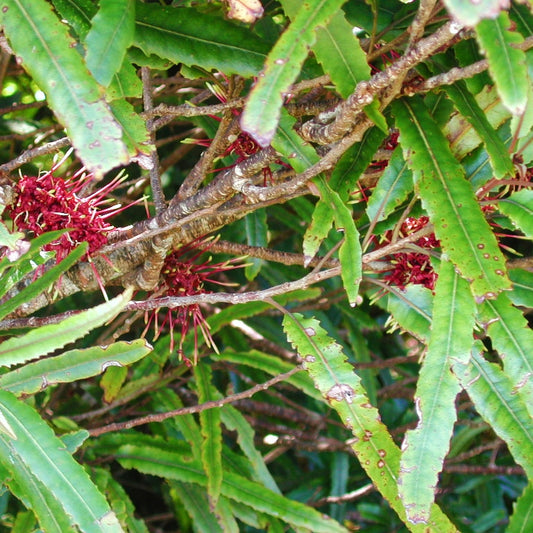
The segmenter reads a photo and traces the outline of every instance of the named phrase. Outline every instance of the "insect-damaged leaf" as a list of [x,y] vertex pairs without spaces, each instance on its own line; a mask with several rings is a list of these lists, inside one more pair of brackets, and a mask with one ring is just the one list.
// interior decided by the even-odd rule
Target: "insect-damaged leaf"
[[[328,336],[317,320],[304,318],[302,315],[293,314],[284,316],[283,326],[288,338],[302,358],[304,367],[327,402],[336,410],[346,427],[350,429],[355,437],[352,446],[361,464],[377,488],[403,520],[407,520],[405,510],[398,496],[397,477],[399,470],[400,451],[394,443],[376,408],[371,405],[359,377],[348,362],[339,344]],[[428,521],[435,531],[451,533],[457,531],[437,505],[433,503]],[[427,531],[427,525],[411,525],[411,531],[420,532]]]
[[506,274],[504,260],[495,237],[485,219],[469,183],[465,180],[463,168],[452,154],[447,141],[422,101],[415,97],[394,102],[393,110],[400,133],[400,141],[406,159],[413,170],[415,186],[434,226],[435,234],[440,241],[443,250],[459,270],[462,276],[470,282],[472,291],[478,301],[496,296],[499,291],[509,288],[510,282]]

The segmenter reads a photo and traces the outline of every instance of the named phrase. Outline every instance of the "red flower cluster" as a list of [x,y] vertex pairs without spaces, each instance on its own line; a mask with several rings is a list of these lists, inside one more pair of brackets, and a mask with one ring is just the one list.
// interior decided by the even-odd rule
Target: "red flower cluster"
[[[161,273],[164,280],[163,285],[159,290],[167,296],[175,297],[186,296],[192,296],[213,292],[204,285],[210,283],[222,286],[231,285],[215,279],[216,274],[244,266],[238,258],[219,263],[211,263],[211,256],[199,262],[200,257],[209,249],[208,239],[197,239],[171,253],[166,259]],[[168,310],[161,327],[168,323],[170,331],[171,343],[170,349],[174,350],[174,329],[177,325],[181,333],[178,350],[179,355],[183,357],[183,344],[187,334],[192,326],[194,333],[194,363],[196,363],[198,354],[198,330],[202,334],[207,345],[217,351],[207,323],[201,309],[197,303]],[[156,313],[149,318],[145,332],[149,327],[153,318],[157,321]],[[160,329],[156,321],[156,339],[159,335]]]
[[[429,255],[421,252],[402,252],[394,255],[391,261],[393,268],[384,278],[389,284],[397,286],[403,290],[409,284],[419,284],[433,290],[437,278],[437,274],[434,270],[431,264]],[[402,225],[400,233],[402,238],[419,230],[427,224],[429,220],[427,216],[423,216],[419,218],[407,218]],[[413,243],[418,247],[430,250],[441,246],[433,233],[420,238]]]
[[87,197],[81,197],[77,194],[93,179],[91,175],[82,175],[78,173],[67,179],[55,177],[52,170],[37,176],[22,176],[15,188],[16,200],[8,210],[18,230],[30,231],[36,236],[51,231],[69,228],[73,230],[66,233],[57,240],[47,245],[44,249],[56,251],[56,258],[58,262],[82,242],[88,242],[88,256],[107,243],[107,233],[115,228],[106,220],[120,209],[119,204],[103,209],[98,208],[105,202],[104,197],[119,184],[120,179],[116,179]]

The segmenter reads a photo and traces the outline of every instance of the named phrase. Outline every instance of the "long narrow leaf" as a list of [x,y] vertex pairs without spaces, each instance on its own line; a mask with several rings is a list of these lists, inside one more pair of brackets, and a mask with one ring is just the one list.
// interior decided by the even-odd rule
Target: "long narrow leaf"
[[507,376],[498,365],[486,361],[478,349],[474,349],[469,365],[453,364],[453,371],[474,403],[477,410],[480,414],[492,427],[498,436],[505,441],[516,462],[524,468],[530,480],[533,475],[533,465],[531,461],[533,454],[533,421],[522,396],[514,394],[513,385]]
[[[350,429],[355,437],[352,446],[361,465],[365,470],[377,488],[404,522],[408,523],[407,516],[398,496],[397,478],[399,470],[400,453],[393,441],[376,408],[370,404],[359,378],[348,363],[338,344],[328,337],[315,319],[305,319],[300,315],[285,315],[283,325],[289,340],[297,349],[304,361],[304,366],[327,402],[336,410],[344,424]],[[428,521],[437,532],[452,532],[456,529],[434,503]],[[425,531],[427,526],[409,524],[411,531]]]
[[47,489],[47,497],[51,496],[60,503],[64,514],[61,520],[66,516],[72,525],[77,525],[86,533],[118,532],[122,531],[117,519],[110,509],[105,499],[90,480],[84,469],[75,461],[49,427],[30,406],[16,399],[11,393],[0,391],[0,412],[14,434],[10,436],[4,432],[0,432],[0,460],[25,491],[34,490],[29,486],[22,487],[25,482],[24,477],[19,475],[19,470],[30,470],[33,478],[43,484]]
[[106,347],[96,346],[81,350],[72,350],[58,356],[31,363],[0,376],[0,388],[11,392],[17,395],[35,393],[49,386],[59,383],[67,383],[101,374],[110,366],[121,367],[132,363],[140,359],[150,352],[151,348],[146,341],[140,339],[132,342],[118,342]]
[[[306,528],[316,533],[347,533],[346,529],[338,523],[305,505],[282,496],[267,489],[263,486],[236,474],[225,472],[221,488],[221,494],[231,499],[245,504],[257,510],[281,519],[294,527]],[[171,449],[152,448],[146,445],[127,444],[120,447],[116,455],[117,460],[126,468],[134,468],[140,471],[165,478],[207,486],[207,479],[200,463],[185,460],[181,454]]]
[[314,180],[320,192],[323,201],[325,205],[333,214],[337,231],[344,233],[344,240],[339,250],[339,257],[341,264],[341,275],[344,287],[347,294],[350,305],[355,305],[357,300],[359,285],[362,278],[362,251],[359,238],[359,234],[354,222],[352,212],[341,199],[338,193],[332,190],[323,178],[319,178]]
[[533,333],[521,311],[512,305],[506,293],[502,293],[496,300],[484,302],[479,311],[479,317],[491,339],[493,348],[497,350],[503,363],[503,367],[506,375],[512,384],[514,393],[520,396],[528,408],[533,419],[533,404],[531,400],[533,396],[533,356],[531,352],[533,345]]
[[117,165],[127,163],[129,159],[127,151],[122,139],[122,132],[101,95],[101,91],[97,83],[89,74],[83,59],[76,49],[74,40],[67,34],[65,25],[55,16],[49,3],[43,0],[22,1],[18,0],[5,0],[0,15],[0,23],[25,67],[47,96],[49,104],[59,119],[66,127],[69,135],[79,155],[88,168],[102,174]]
[[452,360],[458,360],[467,365],[472,346],[474,321],[475,304],[467,283],[456,274],[451,263],[442,260],[436,285],[430,342],[422,366],[415,396],[415,402],[419,419],[417,428],[407,432],[402,447],[403,452],[400,465],[399,485],[401,498],[407,511],[408,519],[415,523],[428,521],[431,504],[434,500],[435,489],[445,456],[448,450],[456,418],[455,399],[461,388],[459,383],[451,371]]
[[406,157],[414,170],[415,184],[421,196],[423,205],[427,211],[434,226],[436,235],[440,240],[443,249],[465,278],[470,282],[472,291],[479,301],[496,296],[499,291],[509,288],[510,282],[506,275],[504,259],[493,234],[481,211],[470,186],[464,178],[464,170],[454,157],[445,138],[422,102],[415,98],[395,102],[393,106],[401,136],[400,140]]
[[131,297],[132,289],[127,289],[123,294],[110,301],[70,317],[57,324],[42,326],[21,336],[8,339],[0,345],[0,365],[9,367],[15,364],[20,364],[47,354],[66,345],[80,338],[93,329],[103,324],[117,315],[124,307]]
[[518,33],[509,29],[511,25],[508,13],[502,12],[497,19],[487,19],[480,22],[476,27],[476,33],[478,42],[489,63],[489,71],[495,82],[497,90],[504,104],[510,112],[516,115],[523,113],[526,107],[528,95],[528,87],[531,82],[528,75],[525,52],[510,45],[523,42],[523,37]]
[[315,42],[315,31],[318,26],[326,24],[333,15],[346,0],[310,0],[300,5],[300,9],[286,30],[282,35],[268,56],[265,67],[256,85],[251,92],[241,119],[241,128],[250,134],[262,146],[268,146],[273,139],[279,120],[284,94],[296,79],[308,54],[308,47]]
[[528,237],[533,240],[533,190],[529,189],[523,189],[520,191],[516,192],[509,197],[499,201],[498,206],[499,210],[510,218],[514,225],[524,233]]
[[531,480],[529,484],[513,506],[513,513],[510,518],[506,533],[527,533],[533,529],[533,483]]
[[[220,411],[216,409],[201,410],[200,416],[201,430],[203,439],[201,455],[202,461],[207,478],[207,488],[210,502],[213,508],[216,507],[220,493],[223,478],[222,461],[222,433],[220,415]],[[198,399],[200,403],[215,400],[217,396],[217,392],[214,388],[211,382],[211,368],[205,365],[199,365],[194,368],[195,377],[198,393]]]
[[465,82],[458,82],[453,85],[446,87],[446,91],[463,117],[467,119],[474,128],[483,141],[490,159],[491,164],[496,176],[500,178],[505,176],[514,174],[514,167],[508,151],[505,145],[489,121],[472,94],[468,90]]
[[87,50],[86,59],[88,67],[97,81],[107,88],[115,74],[121,68],[127,49],[133,42],[135,23],[135,0],[116,0],[112,2],[102,2],[96,15],[92,20],[92,26],[85,40]]
[[137,1],[136,6],[136,23],[134,43],[147,55],[155,54],[177,63],[183,63],[190,66],[195,65],[208,70],[217,69],[227,74],[235,73],[244,76],[257,75],[262,67],[268,50],[268,45],[256,37],[250,34],[249,30],[226,21],[221,18],[208,15],[191,8],[181,7],[177,8],[165,7],[155,4],[147,4]]

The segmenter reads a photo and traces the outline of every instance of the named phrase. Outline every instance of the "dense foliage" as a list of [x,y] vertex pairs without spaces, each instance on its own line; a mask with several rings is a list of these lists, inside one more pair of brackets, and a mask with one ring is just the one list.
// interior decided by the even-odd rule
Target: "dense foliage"
[[0,527],[13,532],[223,531],[520,532],[533,531],[533,336],[529,323],[533,306],[533,186],[533,5],[531,1],[280,0],[276,1],[0,0],[0,74],[0,471],[4,489],[0,497]]

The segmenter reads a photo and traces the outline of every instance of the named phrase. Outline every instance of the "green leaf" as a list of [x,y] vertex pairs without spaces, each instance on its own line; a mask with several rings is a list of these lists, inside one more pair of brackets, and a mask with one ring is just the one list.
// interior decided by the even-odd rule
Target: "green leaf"
[[504,198],[498,201],[498,209],[504,214],[508,216],[516,227],[522,231],[525,235],[531,239],[533,239],[533,190],[529,189],[523,189],[506,198]]
[[533,358],[530,353],[533,345],[533,333],[521,311],[512,305],[506,293],[502,293],[496,300],[484,302],[479,309],[479,318],[491,339],[493,348],[497,350],[503,363],[503,367],[506,375],[513,387],[513,393],[521,396],[524,402],[528,407],[533,419],[533,405],[530,400],[533,396]]
[[308,54],[308,49],[315,41],[315,31],[318,26],[326,24],[333,15],[341,6],[345,0],[307,0],[302,5],[287,29],[283,33],[268,56],[264,69],[250,94],[241,119],[241,128],[252,136],[263,148],[270,144],[274,136],[279,120],[285,92],[289,92],[290,85],[295,81]]
[[124,98],[114,100],[109,104],[112,112],[116,120],[122,127],[124,131],[124,135],[123,139],[128,151],[132,158],[143,161],[145,160],[145,156],[149,155],[153,147],[150,143],[150,137],[146,127],[146,123],[135,111],[134,107]]
[[[443,128],[443,130],[450,143],[451,150],[457,159],[461,160],[467,156],[482,143],[482,139],[472,125],[459,112],[450,118]],[[485,115],[489,123],[498,133],[505,145],[506,143],[506,129],[500,129],[510,117],[510,113],[501,102],[497,93],[493,88],[491,84],[483,88],[475,97],[476,102]],[[486,151],[481,152],[486,155]]]
[[341,264],[341,275],[350,305],[354,306],[357,301],[359,287],[362,277],[362,251],[358,232],[353,219],[352,212],[341,199],[338,193],[332,190],[323,178],[316,178],[313,183],[317,185],[323,201],[333,214],[337,231],[344,233],[344,239],[339,250],[339,257]]
[[485,18],[495,18],[502,9],[502,4],[501,0],[477,0],[474,2],[466,2],[463,0],[444,0],[444,4],[452,16],[458,21],[466,26],[474,26],[481,20]]
[[373,190],[366,207],[367,216],[373,221],[378,222],[385,219],[406,200],[408,196],[413,190],[413,182],[412,173],[404,159],[401,147],[397,147],[393,152],[387,166],[380,177],[376,186]]
[[506,533],[527,533],[533,529],[533,484],[530,480],[530,482],[522,494],[515,503],[513,507],[513,513],[510,518],[506,531]]
[[345,19],[343,12],[339,9],[333,16],[327,25],[316,29],[316,42],[313,47],[313,51],[324,70],[330,77],[341,97],[345,99],[353,92],[358,82],[370,78],[370,70],[365,52],[362,50],[359,39],[354,35],[353,28]]
[[[42,498],[59,503],[62,509],[62,515],[57,519],[80,527],[83,532],[118,532],[123,531],[103,496],[90,480],[84,469],[75,461],[49,427],[30,406],[16,399],[11,393],[0,391],[0,412],[11,428],[14,436],[10,436],[0,431],[0,461],[3,467],[8,470],[22,492],[28,493],[38,489]],[[29,470],[34,483],[30,484],[26,474]]]
[[472,290],[478,301],[495,297],[499,291],[509,288],[510,283],[505,273],[505,262],[495,237],[483,215],[469,183],[464,179],[464,170],[453,156],[445,138],[422,102],[416,98],[394,102],[393,107],[400,133],[400,141],[406,157],[414,171],[415,184],[422,199],[422,203],[434,225],[435,234],[441,243],[443,250],[460,271],[462,276],[470,282]]
[[225,533],[219,524],[214,514],[209,510],[209,503],[207,499],[205,490],[201,487],[195,484],[176,481],[171,481],[169,484],[179,497],[189,515],[193,521],[195,530],[204,533]]
[[389,287],[387,295],[377,302],[380,306],[383,305],[391,314],[396,324],[404,330],[409,332],[422,342],[426,343],[430,337],[431,317],[434,297],[432,291],[421,285],[409,285],[402,291],[393,287]]
[[19,369],[3,374],[0,378],[0,388],[8,390],[17,395],[26,394],[33,394],[40,391],[49,386],[59,383],[67,383],[97,375],[103,372],[109,367],[121,367],[132,363],[140,359],[150,352],[151,348],[146,341],[141,339],[131,342],[118,342],[106,347],[95,346],[90,348],[79,350],[72,350],[55,357],[47,358],[37,362],[28,364]]
[[[265,209],[258,209],[247,215],[244,220],[246,232],[247,244],[251,246],[267,247],[268,243],[268,235],[267,214]],[[247,263],[252,263],[245,267],[245,276],[250,281],[254,280],[259,273],[264,263],[262,259],[252,257],[247,259]]]
[[237,441],[241,449],[248,459],[256,474],[255,480],[261,483],[266,487],[274,492],[281,494],[281,493],[274,479],[270,473],[261,454],[257,449],[254,442],[255,437],[255,433],[251,425],[241,413],[241,412],[231,405],[226,404],[221,409],[221,417],[222,421],[229,431],[237,431]]
[[415,403],[419,420],[416,429],[407,431],[402,448],[403,452],[400,464],[399,487],[400,496],[407,511],[407,518],[414,523],[426,523],[429,518],[430,508],[434,500],[435,490],[452,435],[456,417],[455,400],[462,387],[451,372],[452,361],[459,360],[464,364],[468,362],[473,342],[473,335],[475,304],[467,283],[455,273],[453,265],[445,260],[440,263],[439,276],[436,284],[431,332],[428,349],[424,357],[415,395]]
[[92,20],[92,26],[84,41],[87,49],[86,59],[87,65],[96,80],[102,85],[107,87],[115,74],[121,68],[127,49],[133,42],[135,23],[135,0],[115,0],[111,2],[101,2],[97,13]]
[[507,109],[514,115],[521,115],[526,108],[530,82],[527,68],[525,52],[515,48],[510,45],[523,42],[523,37],[518,33],[509,29],[511,24],[508,13],[502,12],[498,18],[483,20],[476,25],[476,34],[478,42],[489,63],[489,72],[495,83],[498,93]]
[[522,396],[515,394],[513,383],[498,365],[486,361],[476,348],[468,365],[454,364],[452,369],[473,402],[480,415],[490,424],[497,435],[505,441],[516,462],[523,467],[529,479],[533,477],[533,464],[530,459],[533,455],[533,421]]
[[515,306],[533,307],[533,272],[521,269],[512,269],[508,272],[513,283],[513,289],[508,295]]
[[467,119],[474,128],[484,143],[493,169],[496,177],[502,178],[506,175],[514,175],[514,166],[507,148],[490,123],[485,113],[480,107],[473,95],[469,92],[465,83],[461,81],[445,88],[446,91],[463,117]]
[[0,284],[0,298],[4,296],[5,294],[28,274],[34,271],[37,266],[41,265],[47,260],[53,257],[53,253],[49,252],[47,253],[42,251],[42,247],[54,241],[64,234],[66,230],[60,230],[46,233],[30,241],[30,247],[28,251],[11,262],[8,257],[3,257],[0,261],[0,275],[2,275],[2,284]]
[[[274,376],[287,372],[293,369],[294,365],[285,361],[280,360],[278,357],[255,350],[247,352],[235,352],[227,351],[220,355],[212,354],[213,360],[221,360],[261,370],[269,375]],[[321,396],[316,390],[308,375],[302,372],[299,372],[288,378],[285,382],[292,385],[312,398],[320,400]]]
[[[328,336],[316,319],[306,319],[299,314],[284,316],[283,326],[289,340],[298,351],[303,360],[304,367],[311,377],[324,398],[339,415],[345,426],[351,430],[354,436],[351,445],[360,463],[371,479],[375,486],[403,521],[407,520],[404,508],[398,497],[397,477],[399,470],[400,454],[380,416],[378,410],[370,404],[358,377],[342,352],[340,346]],[[435,531],[455,531],[454,527],[436,505],[433,503],[430,522]],[[411,531],[425,531],[425,526],[411,526]]]
[[280,113],[279,126],[272,141],[272,147],[278,152],[288,158],[291,165],[296,172],[300,173],[306,170],[319,161],[319,157],[314,148],[303,140],[295,131],[296,119],[290,115],[285,109],[281,109]]
[[[203,465],[207,478],[207,489],[211,506],[216,507],[220,494],[223,477],[222,464],[222,435],[220,413],[219,409],[205,409],[200,412],[201,433],[203,437],[201,455]],[[218,395],[211,382],[211,370],[209,366],[205,365],[198,365],[194,368],[194,372],[197,388],[199,403],[215,400]]]
[[88,247],[87,243],[82,243],[58,264],[45,271],[42,275],[38,277],[30,284],[25,287],[19,292],[0,306],[0,319],[2,319],[23,304],[30,301],[47,289],[63,275],[68,270],[81,259],[86,252]]
[[[317,511],[303,504],[289,499],[271,491],[261,485],[236,474],[225,471],[221,487],[221,494],[228,498],[245,504],[257,510],[281,519],[294,527],[306,528],[315,533],[347,533],[346,529],[337,522],[324,516]],[[174,451],[170,445],[165,449],[144,445],[126,444],[121,446],[116,454],[117,460],[126,468],[134,468],[142,472],[170,479],[207,486],[207,480],[201,464],[195,461],[185,460],[180,452]]]
[[122,486],[112,476],[110,472],[101,468],[91,468],[91,477],[103,494],[105,494],[123,529],[129,533],[149,533],[147,527],[142,521],[135,518],[135,508],[129,496]]
[[124,293],[110,301],[70,317],[57,324],[42,326],[18,337],[13,337],[3,342],[0,346],[0,365],[9,367],[15,364],[20,364],[32,359],[45,355],[68,344],[80,338],[93,329],[112,319],[121,311],[131,298],[132,289],[127,289]]
[[100,175],[113,167],[129,162],[128,153],[122,139],[122,132],[103,98],[101,89],[89,73],[83,59],[75,48],[75,42],[67,33],[65,25],[60,22],[53,12],[50,4],[43,0],[34,0],[24,3],[20,0],[4,0],[0,14],[0,23],[18,56],[35,81],[47,96],[48,102],[60,121],[64,124],[77,152],[87,168]]
[[216,69],[228,74],[238,74],[245,77],[257,75],[262,67],[269,47],[247,28],[235,25],[221,18],[205,14],[191,8],[183,7],[175,8],[137,2],[136,7],[137,16],[134,43],[148,56],[154,54],[176,63],[183,63],[189,66],[195,65],[207,70]]

